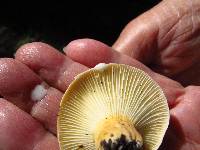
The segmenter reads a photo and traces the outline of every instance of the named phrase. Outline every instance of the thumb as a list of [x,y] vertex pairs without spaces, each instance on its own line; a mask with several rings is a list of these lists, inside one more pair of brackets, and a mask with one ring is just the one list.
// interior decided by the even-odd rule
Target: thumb
[[[198,61],[199,57],[193,61],[188,57],[182,57],[185,56],[193,56],[193,51],[200,47],[200,43],[196,40],[199,36],[200,26],[199,16],[199,12],[200,4],[199,0],[164,0],[156,6],[150,10],[133,20],[124,28],[116,42],[114,43],[113,48],[118,51],[126,54],[142,62],[147,65],[151,65],[163,73],[167,75],[172,75],[180,72],[190,67],[193,63]],[[195,51],[195,59],[197,53]],[[184,67],[182,66],[184,61]]]
[[192,84],[196,85],[200,85],[200,79],[199,77],[200,73],[199,69],[200,65],[199,58],[200,60],[200,17],[199,13],[200,7],[200,0],[164,0],[156,6],[129,23],[124,29],[119,37],[113,46],[113,49],[126,54],[138,60],[148,66],[153,70],[167,76],[172,78],[180,82],[184,85],[188,85]]
[[152,15],[155,8],[153,8],[153,9],[143,14],[137,18],[128,23],[121,33],[119,37],[112,47],[116,50],[134,58],[146,64],[150,63],[151,62],[153,50],[155,50],[156,46],[155,42],[157,34],[158,34],[158,27],[157,23],[154,18],[155,16]]

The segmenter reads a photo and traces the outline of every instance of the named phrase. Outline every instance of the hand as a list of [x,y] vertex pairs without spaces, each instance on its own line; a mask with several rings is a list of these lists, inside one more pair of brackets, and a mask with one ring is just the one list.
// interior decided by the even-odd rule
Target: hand
[[[24,45],[17,51],[15,59],[4,58],[0,59],[0,94],[4,99],[0,99],[0,149],[7,150],[33,150],[41,149],[46,150],[51,149],[55,150],[59,149],[56,133],[56,120],[60,101],[63,93],[76,75],[101,62],[110,63],[108,62],[123,63],[138,67],[146,72],[161,86],[164,91],[171,109],[171,123],[163,146],[168,146],[168,149],[185,149],[194,148],[198,149],[198,144],[200,136],[197,132],[199,127],[198,121],[199,113],[198,109],[199,103],[198,97],[200,96],[199,87],[190,86],[184,89],[179,83],[154,72],[139,62],[125,55],[119,53],[113,50],[109,47],[99,42],[91,40],[78,40],[69,44],[65,49],[68,56],[66,56],[48,45],[41,43],[33,43]],[[70,57],[78,62],[72,61],[69,57]],[[84,64],[83,66],[77,62]]]
[[[75,41],[71,43],[65,48],[67,55],[76,61],[85,64],[84,66],[71,60],[48,45],[40,43],[36,43],[28,44],[22,47],[17,51],[15,59],[0,59],[0,95],[5,99],[1,99],[0,104],[0,149],[7,150],[18,149],[23,150],[36,149],[58,149],[58,144],[56,136],[56,118],[59,107],[59,103],[63,93],[75,75],[101,62],[110,62],[123,63],[135,66],[147,72],[153,79],[157,81],[164,91],[169,103],[171,116],[171,123],[161,149],[199,149],[200,137],[198,133],[199,125],[199,113],[198,109],[199,103],[198,97],[200,96],[200,87],[196,86],[191,86],[184,88],[177,82],[167,78],[154,72],[135,60],[129,57],[114,51],[106,45],[95,41],[87,40],[82,41]],[[147,54],[145,59],[136,55],[137,50],[132,52],[134,57],[148,65],[153,69],[166,75],[177,79],[186,85],[192,83],[199,83],[199,77],[196,81],[197,74],[192,78],[189,70],[195,70],[198,65],[196,53],[190,56],[195,60],[186,67],[179,65],[181,69],[176,72],[176,69],[170,69],[167,65],[155,66],[157,62],[161,62],[165,59],[158,58],[159,61],[153,61],[153,59],[149,59],[152,44],[156,41],[157,36],[153,36],[152,40],[145,42],[148,38],[142,42],[140,37],[143,30],[138,30],[138,34],[123,41],[123,36],[120,37],[118,41],[113,47],[120,51],[120,39],[122,40],[121,43],[137,43],[138,54],[142,54],[139,50],[145,50]],[[199,46],[197,41],[193,43],[193,39],[198,39],[197,33],[198,26],[195,25],[194,32],[189,36],[183,36],[183,41],[189,41],[184,44],[179,44],[179,46],[185,48],[184,54],[188,53],[187,49],[192,50]],[[35,94],[31,94],[33,89],[39,84],[43,92]],[[149,12],[159,8],[161,11],[164,5],[173,2],[165,1]],[[174,30],[175,26],[167,36],[162,38],[160,44],[165,43],[165,39],[171,40],[168,38]],[[159,50],[168,48],[156,48],[156,55],[161,56]],[[198,0],[196,0],[194,9],[198,13]],[[151,30],[153,26],[149,29],[142,23],[148,31],[148,35],[152,35]],[[172,60],[173,67],[178,68]],[[196,18],[196,12],[191,15]],[[178,36],[183,34],[179,32]],[[149,13],[149,17],[153,14]],[[127,47],[127,52],[130,52]],[[141,25],[139,22],[137,26]],[[144,48],[149,46],[151,48]],[[165,31],[163,29],[161,33]],[[138,38],[139,42],[136,42]],[[177,61],[180,62],[179,58]],[[188,0],[188,5],[190,1]],[[154,19],[152,19],[151,24]],[[130,39],[135,39],[135,41]],[[86,60],[86,55],[88,59]]]
[[164,139],[163,143],[160,148],[160,150],[200,150],[200,135],[199,131],[200,125],[200,113],[199,109],[200,103],[200,86],[189,86],[185,88],[178,82],[168,78],[164,76],[154,72],[139,62],[126,55],[120,53],[107,46],[104,44],[97,41],[86,39],[81,40],[77,40],[70,43],[64,50],[68,57],[72,58],[73,60],[85,65],[85,66],[92,67],[101,62],[107,63],[111,62],[116,63],[128,64],[129,65],[134,66],[143,70],[147,73],[160,85],[164,92],[167,98],[170,109],[170,124]]
[[16,59],[6,58],[0,59],[0,94],[3,98],[0,99],[0,150],[58,150],[59,148],[58,141],[56,135],[56,129],[57,115],[61,98],[62,98],[63,93],[74,78],[74,76],[88,69],[87,67],[73,61],[61,53],[46,44],[40,43],[33,43],[22,46],[16,53]]
[[116,42],[114,43],[113,48],[118,51],[128,55],[140,61],[151,68],[155,71],[165,75],[174,79],[180,82],[184,85],[188,85],[192,84],[196,85],[200,85],[200,29],[200,0],[165,0],[150,10],[130,22],[124,29]]

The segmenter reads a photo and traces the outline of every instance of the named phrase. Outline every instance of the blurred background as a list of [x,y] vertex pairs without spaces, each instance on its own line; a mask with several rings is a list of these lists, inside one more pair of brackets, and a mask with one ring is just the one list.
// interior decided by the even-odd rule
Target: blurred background
[[66,3],[56,2],[49,2],[45,4],[38,3],[33,1],[26,1],[28,3],[7,5],[8,6],[2,5],[0,7],[1,11],[0,32],[0,57],[13,57],[14,54],[17,48],[26,43],[36,41],[41,41],[49,44],[60,50],[68,43],[73,40],[81,38],[90,38],[98,40],[103,42],[111,46],[117,38],[124,27],[129,21],[151,8],[162,0],[134,0],[112,1],[107,2],[101,1],[94,1],[90,2],[82,1],[78,1],[74,0]]

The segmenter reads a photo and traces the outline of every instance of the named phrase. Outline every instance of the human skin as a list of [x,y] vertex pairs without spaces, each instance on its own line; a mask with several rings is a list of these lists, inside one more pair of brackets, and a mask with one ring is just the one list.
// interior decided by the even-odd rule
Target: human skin
[[[199,109],[200,103],[200,87],[194,85],[199,85],[198,74],[198,67],[197,63],[183,64],[190,61],[191,57],[184,57],[184,60],[180,61],[183,65],[175,66],[180,63],[175,63],[173,57],[168,57],[171,67],[166,67],[169,65],[162,65],[157,67],[151,56],[155,54],[161,56],[159,48],[153,51],[151,46],[159,38],[152,36],[147,36],[143,42],[140,42],[143,29],[139,30],[140,24],[136,22],[141,22],[141,26],[146,24],[142,22],[146,18],[146,23],[153,21],[147,20],[153,16],[148,14],[159,7],[161,12],[165,10],[165,4],[170,3],[174,5],[181,4],[180,0],[178,1],[166,0],[145,14],[149,17],[140,17],[141,21],[137,21],[132,25],[138,24],[138,34],[128,37],[125,35],[129,28],[132,33],[132,26],[126,27],[120,37],[112,48],[104,44],[94,40],[86,39],[73,41],[68,46],[64,48],[66,55],[62,54],[52,47],[43,43],[31,43],[23,46],[16,52],[15,59],[7,58],[0,59],[0,94],[3,98],[0,101],[0,149],[5,150],[37,150],[41,149],[46,150],[52,149],[55,150],[59,149],[58,142],[56,135],[56,120],[59,107],[60,99],[74,77],[76,75],[102,62],[108,63],[113,62],[126,64],[140,68],[149,74],[162,88],[167,98],[170,109],[170,125],[160,149],[167,150],[196,150],[200,149],[200,136],[199,132],[200,126],[200,113]],[[32,101],[30,97],[31,92],[36,85],[45,82],[47,93],[40,101]],[[188,37],[184,41],[190,40],[183,45],[183,55],[192,50],[198,47],[198,40],[193,44],[189,45],[184,48],[187,43],[191,43],[199,37],[197,33],[190,32],[181,38]],[[188,70],[193,70],[196,76],[191,78]],[[154,30],[148,30],[145,34],[150,35]],[[146,55],[144,58],[140,56],[144,50]],[[195,62],[197,62],[198,51],[194,57]],[[160,74],[168,76],[177,80],[175,81]],[[151,67],[150,69],[141,63],[142,62]],[[178,68],[183,67],[177,71],[170,68]],[[191,1],[197,3],[193,6],[199,6],[197,1]],[[174,38],[169,38],[171,44]],[[177,81],[184,83],[185,87],[183,86]],[[164,61],[164,57],[157,59]],[[177,74],[182,73],[182,78]],[[166,33],[163,26],[163,34]],[[181,28],[174,31],[181,31]],[[168,49],[163,48],[163,52]],[[162,74],[155,73],[154,70]],[[197,45],[190,49],[193,45]],[[141,62],[134,59],[135,58],[141,61]],[[114,51],[115,49],[121,52]],[[173,12],[172,10],[166,12]],[[169,21],[174,19],[167,19]],[[192,30],[197,31],[196,28]],[[170,33],[174,30],[175,26]]]
[[153,70],[172,78],[180,82],[185,86],[191,84],[200,85],[200,29],[200,0],[164,0],[153,8],[133,20],[126,26],[113,46],[114,49],[138,60],[153,69]]
[[[171,118],[170,125],[163,143],[163,149],[172,149],[176,150],[193,149],[199,149],[200,135],[197,131],[199,131],[199,114],[200,116],[199,107],[200,103],[199,99],[200,93],[200,87],[196,86],[190,86],[185,88],[175,81],[154,72],[141,63],[134,59],[118,52],[113,50],[112,48],[104,44],[93,40],[85,39],[71,42],[65,49],[66,53],[74,58],[76,57],[76,62],[52,47],[43,43],[31,43],[23,46],[16,52],[15,59],[7,58],[0,59],[0,94],[4,97],[0,101],[0,149],[7,150],[33,150],[31,149],[37,150],[41,149],[45,150],[52,149],[56,150],[59,149],[58,142],[56,135],[56,120],[61,98],[64,92],[74,77],[76,75],[92,67],[101,62],[109,63],[110,62],[126,64],[140,68],[149,74],[162,88],[168,100]],[[32,91],[34,87],[42,82],[46,83],[47,94],[39,101],[32,101],[30,97]],[[87,59],[84,58],[87,54]]]

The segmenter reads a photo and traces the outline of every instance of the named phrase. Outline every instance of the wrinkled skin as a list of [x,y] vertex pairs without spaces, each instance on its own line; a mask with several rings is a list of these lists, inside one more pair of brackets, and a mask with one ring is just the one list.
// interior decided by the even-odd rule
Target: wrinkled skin
[[[87,39],[77,40],[70,43],[64,48],[65,55],[45,43],[31,43],[20,47],[15,56],[15,59],[7,58],[0,59],[0,94],[3,98],[0,101],[0,150],[47,150],[51,149],[55,150],[59,149],[56,133],[56,120],[59,107],[60,99],[74,77],[76,75],[92,67],[101,62],[109,63],[110,62],[126,64],[140,68],[149,74],[162,88],[167,98],[170,109],[170,124],[162,145],[160,150],[196,150],[200,149],[200,113],[199,109],[200,105],[200,66],[199,62],[200,52],[200,42],[199,38],[200,18],[199,12],[200,8],[200,0],[167,0],[162,2],[152,9],[129,23],[122,32],[119,38],[112,48],[98,41]],[[41,83],[45,85],[46,91],[46,95],[42,97],[41,101],[31,101],[31,92],[35,86]]]
[[122,32],[120,36],[113,46],[113,48],[130,56],[142,62],[150,67],[154,70],[160,73],[170,77],[180,82],[184,85],[195,84],[200,86],[200,76],[199,78],[200,70],[200,14],[200,0],[165,0],[159,4],[149,11],[143,14],[129,23]]

